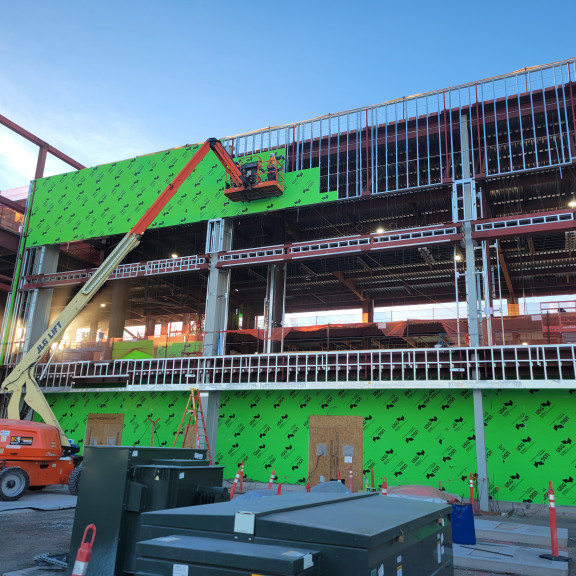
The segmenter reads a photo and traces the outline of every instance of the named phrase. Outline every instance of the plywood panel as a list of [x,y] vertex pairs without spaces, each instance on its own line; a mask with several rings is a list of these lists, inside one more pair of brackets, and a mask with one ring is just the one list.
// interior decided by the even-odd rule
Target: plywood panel
[[124,422],[124,414],[89,414],[87,420],[86,431],[84,445],[102,445],[117,446],[121,445]]
[[363,416],[330,416],[310,415],[309,420],[309,478],[311,485],[315,485],[323,480],[327,481],[337,479],[339,471],[343,481],[349,488],[349,471],[351,466],[353,473],[353,490],[357,491],[362,489],[363,465]]

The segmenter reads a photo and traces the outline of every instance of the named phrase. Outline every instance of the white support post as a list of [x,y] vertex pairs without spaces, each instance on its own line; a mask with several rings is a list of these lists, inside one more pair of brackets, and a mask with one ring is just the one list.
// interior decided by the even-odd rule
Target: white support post
[[216,356],[224,353],[225,347],[225,332],[228,320],[230,271],[217,268],[217,253],[230,250],[232,245],[232,224],[230,220],[218,219],[209,221],[207,232],[206,251],[210,256],[209,276],[205,310],[205,316],[203,352],[203,356]]
[[[470,163],[470,148],[467,116],[462,113],[460,122],[461,130],[462,183],[463,203],[463,221],[462,226],[465,255],[465,277],[467,302],[469,343],[471,347],[479,347],[479,320],[478,316],[479,300],[477,285],[474,242],[472,238],[472,221],[478,219],[475,183],[471,176]],[[475,387],[473,394],[475,433],[476,437],[477,477],[480,510],[488,511],[489,505],[488,482],[482,390]],[[474,369],[473,374],[474,380],[478,380],[478,373]],[[471,359],[475,360],[475,353],[471,355]]]

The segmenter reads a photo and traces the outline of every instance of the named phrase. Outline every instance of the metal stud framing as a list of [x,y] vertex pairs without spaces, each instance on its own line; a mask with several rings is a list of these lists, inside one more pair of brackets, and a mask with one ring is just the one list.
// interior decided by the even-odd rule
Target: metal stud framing
[[461,179],[460,136],[462,123],[466,123],[470,134],[471,178],[478,178],[503,175],[564,165],[576,161],[575,111],[576,107],[576,60],[572,59],[553,64],[526,69],[509,74],[444,90],[408,97],[369,107],[325,116],[294,124],[271,128],[225,139],[224,143],[238,155],[246,155],[283,147],[286,152],[286,166],[289,171],[320,167],[320,192],[337,190],[340,198],[351,198],[366,194],[376,194],[438,185]]

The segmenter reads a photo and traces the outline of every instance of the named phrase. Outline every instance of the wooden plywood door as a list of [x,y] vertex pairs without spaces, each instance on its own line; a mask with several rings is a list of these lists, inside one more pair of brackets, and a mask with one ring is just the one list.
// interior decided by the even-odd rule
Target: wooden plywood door
[[353,488],[355,492],[363,489],[363,416],[321,416],[311,415],[309,419],[309,460],[308,467],[311,487],[321,482],[337,479],[339,471],[344,484],[349,487],[349,471],[352,466],[353,478]]
[[100,445],[117,446],[121,445],[124,422],[124,414],[89,414],[87,420],[86,431],[84,445]]

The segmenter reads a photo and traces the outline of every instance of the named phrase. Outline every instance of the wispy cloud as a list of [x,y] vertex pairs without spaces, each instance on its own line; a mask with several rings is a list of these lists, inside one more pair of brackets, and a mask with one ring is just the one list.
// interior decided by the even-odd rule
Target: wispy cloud
[[26,185],[27,182],[33,178],[36,162],[37,152],[32,145],[22,138],[4,128],[0,129],[0,190],[10,189]]
[[[99,108],[95,109],[88,103],[75,98],[71,109],[68,101],[60,107],[54,106],[48,107],[41,98],[33,99],[26,93],[17,89],[11,80],[0,74],[0,84],[4,87],[0,96],[0,113],[84,165],[91,166],[119,160],[149,153],[166,146],[156,143],[153,135],[146,133],[146,128],[137,117],[129,118],[120,117],[114,110]],[[0,191],[25,185],[34,177],[38,148],[13,132],[0,126]],[[73,168],[49,155],[47,160],[45,172],[46,176],[69,171]]]

